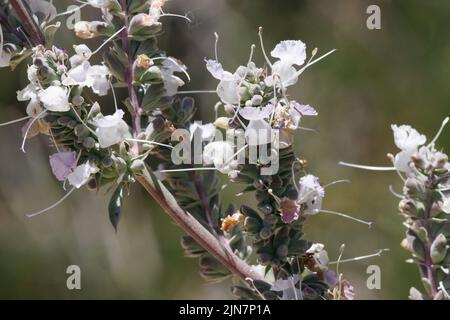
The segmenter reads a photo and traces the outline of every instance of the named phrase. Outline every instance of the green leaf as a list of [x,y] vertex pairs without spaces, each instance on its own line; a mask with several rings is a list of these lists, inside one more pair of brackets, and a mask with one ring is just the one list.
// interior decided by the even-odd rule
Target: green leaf
[[117,227],[121,216],[121,212],[123,201],[123,195],[124,185],[120,184],[114,192],[110,201],[108,211],[109,209],[109,217],[111,222],[113,226],[117,233]]

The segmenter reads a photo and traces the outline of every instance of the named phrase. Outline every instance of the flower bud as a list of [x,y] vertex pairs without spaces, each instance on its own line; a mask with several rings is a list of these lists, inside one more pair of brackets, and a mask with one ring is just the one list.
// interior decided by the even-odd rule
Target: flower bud
[[433,264],[438,264],[443,261],[447,253],[448,246],[446,237],[441,233],[434,240],[432,244],[430,249],[430,253]]
[[259,234],[260,238],[265,240],[271,237],[272,233],[272,230],[270,228],[264,227],[264,228],[260,230]]
[[224,117],[220,117],[215,120],[214,125],[218,128],[225,129],[225,130],[229,129],[229,124],[230,118]]
[[82,39],[91,39],[98,36],[107,34],[111,31],[107,23],[99,21],[91,21],[93,22],[85,21],[80,21],[74,24],[74,31],[77,37],[81,38]]
[[153,36],[161,30],[161,24],[158,20],[159,17],[145,13],[141,13],[136,15],[131,19],[128,33],[133,36],[137,40],[144,40],[148,38]]
[[261,228],[261,224],[256,218],[250,217],[246,217],[244,221],[244,226],[247,232],[253,233],[258,232]]
[[259,95],[254,95],[251,100],[252,105],[257,106],[261,105],[261,104],[263,101],[263,97]]

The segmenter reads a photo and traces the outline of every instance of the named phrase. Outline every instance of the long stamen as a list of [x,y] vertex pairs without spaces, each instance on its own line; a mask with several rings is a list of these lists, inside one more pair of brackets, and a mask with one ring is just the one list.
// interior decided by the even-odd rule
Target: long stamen
[[400,199],[403,199],[403,195],[400,194],[395,191],[392,185],[389,185],[389,191],[395,196]]
[[128,138],[130,139],[126,139],[126,141],[135,142],[151,144],[166,147],[171,149],[175,148],[173,146],[157,142],[153,141],[146,140],[140,139],[136,139]]
[[341,179],[343,180],[339,180],[331,182],[323,186],[323,188],[326,188],[336,184],[343,183],[351,183],[351,181],[347,179]]
[[380,249],[375,252],[375,253],[368,255],[345,259],[334,261],[329,262],[329,266],[330,265],[341,263],[353,262],[371,258],[374,257],[379,257],[384,252],[388,251],[390,250],[386,248],[384,249]]
[[1,25],[0,26],[0,60],[3,56],[3,50],[4,38],[3,29]]
[[97,136],[96,132],[86,124],[76,110],[72,104],[71,106],[72,110],[73,110],[76,115],[76,116],[81,123],[95,136]]
[[92,54],[92,56],[99,52],[106,44],[112,40],[124,30],[125,30],[126,27],[124,26],[115,33],[101,44]]
[[394,171],[397,169],[394,167],[385,167],[371,166],[354,164],[340,161],[338,164],[343,166],[361,169],[375,171]]
[[60,150],[58,146],[58,143],[56,141],[55,137],[54,137],[52,129],[50,127],[49,132],[49,133],[54,144],[57,151],[58,152],[60,152]]
[[281,202],[281,199],[273,193],[273,190],[269,188],[268,190],[267,190],[270,195],[279,203]]
[[215,58],[217,62],[219,62],[218,53],[218,48],[219,36],[217,32],[214,32],[215,40],[214,50],[215,54]]
[[27,35],[22,28],[23,27],[18,27],[17,30],[22,33],[23,37],[24,36],[30,47],[31,48],[35,47],[34,46],[32,42],[28,36]]
[[64,12],[59,13],[54,17],[61,17],[59,16],[69,15],[74,13],[80,10],[88,5],[88,3],[84,3],[78,7],[75,8],[71,10],[68,10]]
[[365,224],[369,226],[369,228],[371,227],[373,222],[365,221],[348,215],[340,212],[328,210],[323,210],[323,209],[318,212],[330,214],[338,216],[352,220],[360,223]]
[[264,57],[269,66],[272,68],[273,66],[266,53],[263,39],[262,35],[263,29],[262,27],[259,27],[259,31],[258,34],[260,41],[261,49]]
[[317,133],[320,131],[316,129],[303,127],[300,126],[296,128],[299,130],[307,131]]
[[112,91],[114,103],[115,109],[116,112],[118,109],[118,105],[116,96],[114,88],[111,81],[109,81],[110,87]]
[[437,140],[441,134],[443,130],[449,121],[450,119],[449,117],[446,117],[443,121],[440,128],[437,133],[433,139],[430,143],[429,145],[434,145],[434,144]]
[[[338,258],[336,262],[336,274],[339,275],[339,268],[340,264],[345,248],[345,244],[342,244],[339,249],[339,254]],[[339,284],[339,288],[341,287]],[[341,278],[338,279],[341,280]]]
[[209,94],[214,94],[217,92],[214,90],[193,90],[191,91],[178,91],[177,94],[204,94],[202,93]]
[[227,165],[234,160],[235,156],[236,157],[242,152],[248,148],[248,145],[245,145],[240,149],[227,160],[224,164],[224,166]]
[[181,18],[186,20],[187,22],[192,23],[192,20],[186,16],[184,15],[175,14],[169,13],[164,13],[159,16],[161,17],[176,17]]
[[320,61],[329,55],[336,51],[336,49],[333,49],[320,57],[308,63],[302,68],[294,74],[291,78],[284,82],[288,82],[295,78],[299,76],[308,68],[316,63]]
[[24,117],[14,120],[3,123],[0,124],[0,127],[6,126],[20,122],[22,122],[22,121],[30,119],[33,116],[28,116]]
[[295,174],[295,167],[294,169],[295,164],[299,163],[301,162],[297,159],[294,161],[293,162],[291,166],[291,171],[292,181],[294,186],[297,191],[298,193],[299,191],[299,187],[296,181]]
[[246,278],[246,281],[248,281],[261,298],[263,300],[267,300],[264,296],[256,286],[254,283],[253,279],[251,278]]
[[178,66],[181,72],[185,74],[189,82],[191,81],[191,79],[189,73],[174,59],[170,57],[156,57],[151,59],[155,61],[158,60],[168,60],[172,62]]
[[58,206],[68,198],[76,189],[74,186],[70,191],[65,194],[62,198],[52,205],[38,212],[30,214],[26,214],[27,217],[30,218],[34,217],[49,211],[53,209]]
[[191,168],[177,169],[159,170],[157,171],[161,173],[179,172],[199,171],[211,171],[218,170],[214,167],[200,167],[196,168]]
[[221,102],[217,102],[214,107],[215,115],[215,119],[219,118],[218,117],[219,109],[222,104]]
[[45,113],[46,113],[46,110],[44,110],[35,117],[33,119],[28,125],[28,126],[25,132],[21,147],[22,152],[25,153],[26,153],[25,149],[25,145],[26,143],[27,137],[34,123]]

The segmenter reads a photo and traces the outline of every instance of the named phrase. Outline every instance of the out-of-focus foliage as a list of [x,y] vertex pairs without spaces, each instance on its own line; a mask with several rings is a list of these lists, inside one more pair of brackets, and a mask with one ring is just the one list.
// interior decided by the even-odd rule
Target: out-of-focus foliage
[[[296,153],[315,164],[311,171],[319,173],[323,183],[344,178],[352,179],[351,185],[340,185],[327,189],[326,206],[374,221],[374,227],[368,231],[364,226],[330,216],[317,216],[309,219],[305,229],[308,239],[324,242],[332,260],[337,257],[340,244],[346,243],[344,258],[369,253],[378,248],[391,248],[382,257],[358,263],[342,265],[341,269],[354,286],[358,298],[406,299],[411,286],[419,287],[415,266],[403,262],[409,256],[399,245],[404,233],[402,219],[398,214],[397,199],[389,193],[387,186],[398,180],[393,173],[372,173],[339,167],[336,163],[340,160],[371,164],[389,164],[383,152],[393,149],[391,123],[407,123],[420,128],[423,133],[432,136],[442,119],[450,113],[450,42],[448,13],[450,4],[442,0],[361,1],[307,0],[303,1],[233,0],[172,0],[166,11],[181,13],[189,12],[194,22],[189,25],[175,18],[165,17],[166,28],[159,45],[182,60],[189,68],[193,80],[187,89],[214,89],[215,83],[204,68],[203,57],[213,57],[214,31],[220,33],[219,56],[226,69],[234,69],[238,63],[247,59],[249,43],[257,43],[257,27],[264,25],[266,46],[271,48],[280,39],[301,39],[312,48],[317,46],[324,50],[338,48],[337,52],[305,75],[292,91],[298,101],[307,101],[319,111],[320,117],[303,124],[317,129],[318,133],[300,131],[296,140]],[[80,191],[57,209],[30,221],[23,214],[45,207],[64,194],[52,177],[48,163],[45,138],[29,141],[26,157],[20,150],[20,127],[0,128],[0,293],[2,298],[228,298],[227,288],[205,283],[199,279],[196,261],[184,258],[179,243],[181,232],[148,196],[136,188],[127,202],[117,235],[112,228],[105,213],[108,198],[90,195],[88,191]],[[0,123],[23,115],[15,100],[15,91],[24,85],[23,71],[13,73],[3,69],[0,73]],[[80,265],[82,272],[82,291],[67,291],[65,269],[72,264]],[[381,9],[382,29],[371,31],[366,28],[366,9],[369,4],[378,4]],[[197,97],[198,118],[207,121],[213,118],[215,96]],[[379,265],[382,273],[381,290],[368,290],[366,286],[366,267],[371,264]],[[438,145],[450,151],[450,132],[445,131]],[[74,41],[67,32],[60,33],[55,42],[70,44]],[[230,186],[225,194],[224,204],[240,190],[240,186]],[[82,13],[83,19],[92,18],[96,11],[85,8]],[[58,1],[59,11],[64,10],[70,1]],[[89,46],[94,49],[100,44],[92,39]],[[250,204],[251,198],[242,197],[239,201]],[[232,56],[220,55],[220,52],[233,52]],[[394,188],[402,188],[399,182]]]

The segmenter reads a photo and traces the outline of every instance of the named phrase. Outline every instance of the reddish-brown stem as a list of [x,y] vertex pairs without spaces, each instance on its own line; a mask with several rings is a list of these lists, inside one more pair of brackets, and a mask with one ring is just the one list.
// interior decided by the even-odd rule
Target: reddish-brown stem
[[255,272],[251,267],[223,245],[204,227],[189,213],[180,208],[173,197],[162,184],[158,182],[161,192],[157,190],[153,182],[146,175],[137,177],[138,181],[153,198],[178,225],[200,244],[203,248],[211,254],[233,273],[245,281],[259,280],[263,280],[262,276]]
[[31,43],[32,46],[36,46],[44,43],[44,39],[42,37],[41,32],[37,28],[35,23],[30,14],[24,5],[22,0],[10,0],[11,4],[19,18],[25,30],[30,37]]

